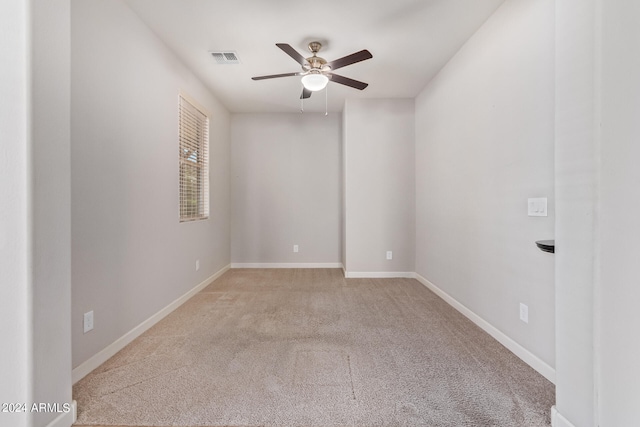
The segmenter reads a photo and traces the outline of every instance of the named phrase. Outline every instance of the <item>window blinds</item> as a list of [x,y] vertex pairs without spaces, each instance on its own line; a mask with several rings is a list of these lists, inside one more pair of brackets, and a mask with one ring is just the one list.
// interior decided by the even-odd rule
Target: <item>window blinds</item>
[[180,195],[179,199],[180,221],[188,221],[208,218],[209,210],[208,143],[209,120],[207,116],[182,96],[180,96],[179,103],[179,187]]

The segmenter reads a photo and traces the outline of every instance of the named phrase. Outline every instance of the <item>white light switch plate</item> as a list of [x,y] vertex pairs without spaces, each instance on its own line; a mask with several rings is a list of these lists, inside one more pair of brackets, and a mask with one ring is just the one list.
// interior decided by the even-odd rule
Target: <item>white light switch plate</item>
[[547,216],[547,198],[528,198],[528,216]]

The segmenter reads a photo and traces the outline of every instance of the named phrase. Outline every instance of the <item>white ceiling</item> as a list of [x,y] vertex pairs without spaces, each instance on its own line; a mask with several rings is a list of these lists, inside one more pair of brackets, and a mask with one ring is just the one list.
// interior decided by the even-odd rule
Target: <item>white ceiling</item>
[[[290,57],[276,47],[275,43],[288,43],[306,57],[310,55],[306,48],[309,41],[320,40],[324,46],[318,55],[330,61],[367,48],[374,58],[340,69],[339,74],[370,84],[363,92],[333,82],[328,85],[328,107],[330,112],[341,112],[346,98],[398,98],[415,97],[420,91],[498,7],[505,0],[325,0],[312,2],[307,0],[125,0],[140,17],[210,89],[231,112],[297,112],[300,108],[301,85],[298,77],[253,81],[250,77],[300,71],[300,66]],[[241,63],[237,65],[218,65],[209,51],[236,51]],[[325,95],[323,91],[315,93],[304,105],[304,111],[325,112]]]

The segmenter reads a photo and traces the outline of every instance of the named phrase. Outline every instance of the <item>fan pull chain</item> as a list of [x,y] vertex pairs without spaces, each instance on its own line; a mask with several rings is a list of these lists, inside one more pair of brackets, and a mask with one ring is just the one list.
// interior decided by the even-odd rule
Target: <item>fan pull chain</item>
[[[301,114],[304,113],[304,97],[301,96],[300,101],[301,102],[300,111]],[[302,86],[303,88],[304,91],[304,86]]]
[[327,86],[325,88],[325,116],[329,115],[328,114],[328,85],[329,87],[328,83]]

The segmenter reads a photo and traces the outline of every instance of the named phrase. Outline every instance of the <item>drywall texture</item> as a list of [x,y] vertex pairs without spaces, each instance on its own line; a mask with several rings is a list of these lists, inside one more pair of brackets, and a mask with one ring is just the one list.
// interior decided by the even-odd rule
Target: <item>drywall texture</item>
[[[414,99],[364,99],[360,100],[349,100],[345,103],[344,120],[344,149],[345,227],[346,273],[397,272],[413,272],[415,247],[414,233],[415,213],[414,135]],[[386,251],[393,251],[393,260],[386,260]]]
[[605,1],[601,3],[601,89],[600,180],[600,222],[599,239],[600,275],[596,293],[600,307],[599,344],[599,393],[600,404],[598,426],[625,426],[637,424],[640,419],[640,352],[638,304],[640,300],[640,240],[639,212],[640,208],[640,169],[637,164],[640,157],[640,123],[638,119],[640,115],[640,58],[637,53],[637,42],[640,38],[640,28],[637,23],[640,16],[639,2]]
[[[231,119],[232,159],[232,234],[231,257],[233,263],[341,263],[340,232],[341,191],[340,176],[341,154],[341,116],[336,114],[297,114],[234,114]],[[298,245],[299,253],[293,253],[293,245]]]
[[[222,268],[229,264],[229,114],[205,88],[121,0],[80,0],[72,2],[71,112],[72,116],[71,160],[72,164],[72,299],[73,367],[77,366]],[[180,223],[178,208],[178,97],[181,90],[210,111],[210,216],[208,220]],[[94,310],[95,329],[84,335],[82,328],[83,313]],[[197,259],[200,263],[199,272],[194,268]]]
[[[416,100],[416,272],[424,277],[531,352],[548,365],[554,367],[554,256],[536,249],[535,240],[554,238],[554,15],[553,0],[526,0],[505,2],[424,89]],[[527,217],[527,198],[546,197],[549,203],[548,217]],[[529,324],[519,321],[519,303],[528,305]]]
[[595,117],[597,100],[595,91],[596,71],[596,1],[569,0],[556,3],[556,132],[555,162],[556,176],[556,240],[557,244],[555,281],[556,287],[556,409],[575,426],[595,426],[594,375],[594,262],[596,258],[595,244],[596,210],[597,163]]

